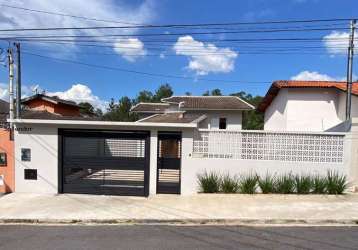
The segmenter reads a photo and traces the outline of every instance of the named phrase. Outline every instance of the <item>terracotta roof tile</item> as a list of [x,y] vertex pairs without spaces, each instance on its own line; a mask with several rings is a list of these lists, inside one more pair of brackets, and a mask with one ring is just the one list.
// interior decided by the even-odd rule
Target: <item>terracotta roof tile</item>
[[[285,88],[332,88],[337,89],[342,91],[346,91],[346,82],[336,81],[307,81],[285,80],[280,80],[273,82],[273,83],[262,101],[259,105],[257,109],[262,112],[264,112],[272,102],[277,95],[280,89]],[[358,82],[354,82],[352,86],[352,94],[354,95],[358,95]]]

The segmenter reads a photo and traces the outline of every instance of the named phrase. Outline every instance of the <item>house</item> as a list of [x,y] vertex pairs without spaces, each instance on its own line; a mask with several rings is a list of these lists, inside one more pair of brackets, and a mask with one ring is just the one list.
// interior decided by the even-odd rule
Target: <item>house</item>
[[[264,112],[265,116],[264,123],[264,130],[271,131],[326,131],[334,129],[345,121],[346,95],[346,83],[334,81],[295,81],[288,80],[284,81],[274,81],[263,100],[258,107],[259,111]],[[353,83],[352,96],[352,106],[351,117],[358,117],[358,83]]]
[[140,103],[134,106],[130,111],[136,113],[142,118],[138,122],[176,122],[185,121],[198,122],[198,127],[204,129],[216,129],[239,130],[242,128],[242,112],[246,110],[253,110],[254,106],[235,96],[174,96],[162,99],[162,103]]
[[5,193],[14,191],[14,180],[15,176],[14,169],[14,156],[13,158],[14,150],[14,144],[10,137],[11,137],[11,133],[8,127],[6,120],[8,116],[9,112],[9,103],[0,99],[0,193]]
[[54,114],[65,116],[71,116],[75,117],[80,115],[80,108],[75,102],[61,99],[56,96],[48,96],[44,94],[36,94],[29,97],[22,99],[21,103],[25,110],[40,111],[45,111],[49,113]]
[[[53,115],[47,117],[35,115],[27,116],[12,121],[15,126],[15,157],[18,159],[15,164],[15,192],[48,193],[53,194],[62,193],[146,196],[160,194],[174,194],[189,195],[197,193],[198,189],[197,175],[206,171],[235,175],[255,173],[260,176],[272,174],[326,175],[329,170],[347,176],[349,181],[358,185],[358,173],[352,153],[358,146],[349,133],[333,132],[299,132],[249,131],[241,130],[241,114],[243,110],[250,110],[254,108],[237,97],[193,97],[173,96],[162,100],[162,104],[138,104],[131,110],[146,117],[134,122],[120,122],[87,120],[82,117],[75,118]],[[358,118],[353,125],[358,129]]]
[[[21,100],[22,104],[21,119],[46,119],[50,120],[61,119],[69,119],[73,120],[78,119],[86,119],[80,116],[79,107],[76,103],[55,97],[47,96],[43,94],[37,94]],[[12,133],[6,120],[9,114],[9,103],[0,99],[0,193],[4,193],[13,192],[15,189],[15,167],[14,148],[14,141],[12,138]]]

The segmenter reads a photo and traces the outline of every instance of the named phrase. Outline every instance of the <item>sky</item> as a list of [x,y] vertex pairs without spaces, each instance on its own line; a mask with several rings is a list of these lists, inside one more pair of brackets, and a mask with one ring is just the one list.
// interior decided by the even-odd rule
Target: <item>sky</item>
[[[349,21],[333,22],[222,26],[198,27],[193,29],[183,28],[151,28],[107,29],[11,32],[1,31],[0,37],[65,35],[65,38],[51,38],[51,42],[21,41],[22,53],[22,70],[23,96],[33,95],[35,89],[54,95],[79,102],[87,101],[104,110],[111,98],[118,99],[125,95],[134,98],[141,89],[153,91],[161,84],[168,83],[172,86],[175,95],[182,95],[188,92],[198,96],[208,90],[219,88],[225,94],[243,91],[256,95],[264,95],[273,80],[344,80],[346,75],[348,34]],[[91,0],[53,1],[39,0],[0,0],[0,29],[71,27],[116,26],[184,24],[192,24],[252,22],[279,20],[294,20],[352,18],[357,17],[358,0],[340,0],[210,0],[133,0],[123,1],[105,0],[101,1]],[[0,98],[8,100],[8,68],[0,67]],[[294,42],[264,41],[271,38],[275,39],[298,38],[315,38],[315,42]],[[277,29],[311,29],[319,30],[280,32],[234,32],[244,30],[259,31]],[[9,43],[3,39],[0,43],[0,48],[6,50]],[[355,78],[358,73],[356,62],[354,68]],[[49,14],[43,12],[61,13],[66,15]],[[3,52],[0,59],[5,59]],[[93,65],[101,67],[89,67]]]

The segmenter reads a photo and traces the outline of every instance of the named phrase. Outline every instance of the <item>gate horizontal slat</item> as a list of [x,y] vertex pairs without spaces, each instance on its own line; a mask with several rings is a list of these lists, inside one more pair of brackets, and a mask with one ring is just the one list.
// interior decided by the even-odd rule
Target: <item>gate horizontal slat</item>
[[69,157],[64,158],[64,163],[63,168],[70,168],[83,167],[97,169],[108,169],[131,170],[144,170],[145,164],[145,158],[134,158],[112,157],[84,157]]
[[164,169],[172,169],[179,170],[180,168],[180,158],[158,158],[158,164],[159,168]]

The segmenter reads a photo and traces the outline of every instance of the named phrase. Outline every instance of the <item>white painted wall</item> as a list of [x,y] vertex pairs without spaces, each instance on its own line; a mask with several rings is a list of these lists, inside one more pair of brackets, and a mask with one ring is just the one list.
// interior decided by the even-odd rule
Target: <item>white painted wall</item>
[[266,109],[264,117],[264,130],[277,131],[284,131],[286,130],[287,122],[287,101],[288,93],[287,89],[281,89],[276,97],[272,102],[270,106]]
[[223,112],[217,111],[203,111],[200,113],[204,113],[207,117],[206,119],[201,122],[200,121],[199,127],[205,129],[219,129],[219,119],[222,118],[226,118],[227,120],[227,130],[238,130],[242,129],[242,111],[227,111]]
[[[15,192],[38,193],[58,193],[58,173],[57,169],[58,163],[58,143],[57,128],[52,126],[52,127],[42,125],[32,126],[25,125],[27,126],[17,126],[16,128],[32,127],[32,130],[28,132],[20,132],[22,131],[15,132]],[[37,169],[37,180],[24,180],[24,168]],[[21,161],[21,148],[31,148],[31,161]]]
[[185,161],[186,165],[183,165],[182,190],[182,195],[189,195],[197,193],[198,191],[197,175],[203,173],[206,171],[210,172],[214,171],[220,174],[225,174],[229,173],[231,176],[243,174],[244,175],[253,174],[257,174],[264,177],[267,173],[272,174],[280,174],[291,173],[293,174],[326,175],[327,171],[330,170],[336,171],[342,174],[348,174],[348,170],[345,164],[334,164],[318,163],[314,164],[310,163],[286,162],[272,161],[244,160],[224,159],[213,159],[191,158]]
[[268,108],[265,113],[265,130],[278,131],[324,131],[342,122],[341,105],[340,91],[333,89],[323,89],[319,88],[315,89],[309,88],[296,88],[294,89],[282,89]]
[[[193,134],[194,130],[190,128],[184,129],[159,129],[151,128],[151,139],[150,148],[151,152],[150,167],[150,195],[156,194],[157,144],[157,131],[182,130],[182,157],[181,190],[182,194],[187,195],[194,194],[198,192],[197,179],[197,175],[205,171],[216,171],[222,173],[238,174],[243,173],[257,173],[264,176],[267,173],[277,174],[290,172],[294,173],[325,174],[328,169],[338,171],[343,174],[356,173],[357,171],[351,171],[350,165],[351,154],[346,153],[344,163],[331,164],[323,163],[307,163],[257,160],[220,159],[192,158],[193,144]],[[28,132],[21,132],[19,131],[15,133],[15,151],[16,161],[15,168],[16,192],[41,193],[50,193],[54,194],[58,192],[58,146],[57,125],[39,125],[31,124],[24,126],[33,128]],[[38,180],[24,180],[24,168],[33,168],[38,170]],[[31,148],[31,162],[21,162],[21,148]],[[349,141],[346,141],[347,152],[350,152]]]

